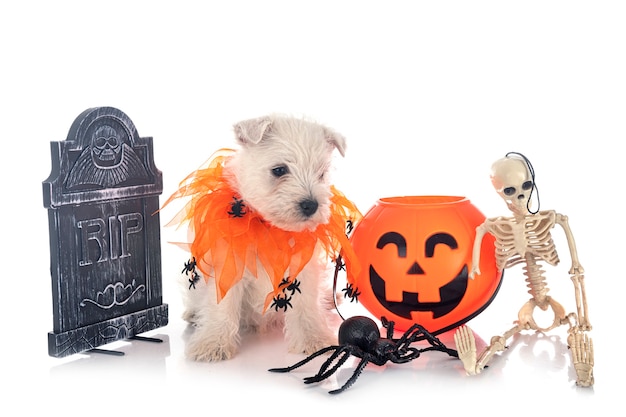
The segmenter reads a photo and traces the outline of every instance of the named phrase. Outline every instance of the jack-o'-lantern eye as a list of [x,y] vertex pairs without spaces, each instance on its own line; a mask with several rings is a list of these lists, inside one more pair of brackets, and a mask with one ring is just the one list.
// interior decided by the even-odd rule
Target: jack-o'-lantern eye
[[451,249],[457,249],[458,245],[454,237],[447,233],[436,233],[428,238],[425,245],[425,249],[426,257],[434,257],[435,247],[440,244],[443,244],[447,246]]
[[406,241],[404,237],[400,234],[396,232],[387,232],[379,239],[376,246],[378,249],[382,249],[384,247],[389,244],[393,244],[397,247],[397,251],[398,257],[405,258],[407,255]]

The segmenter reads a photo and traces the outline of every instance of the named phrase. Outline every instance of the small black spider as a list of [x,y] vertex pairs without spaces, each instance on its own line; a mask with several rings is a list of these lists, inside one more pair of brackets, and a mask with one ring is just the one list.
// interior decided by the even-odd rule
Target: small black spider
[[191,278],[187,280],[190,282],[188,289],[191,290],[192,286],[195,290],[196,289],[195,285],[199,280],[201,276],[198,273],[194,271],[191,275]]
[[340,271],[345,271],[346,269],[346,265],[341,256],[338,256],[336,260],[336,264],[335,269],[337,272]]
[[347,284],[346,288],[345,288],[341,291],[344,292],[344,298],[350,298],[350,302],[358,302],[358,296],[362,294],[352,284]]
[[240,218],[244,216],[247,212],[245,203],[240,199],[235,198],[237,197],[233,197],[233,201],[234,200],[231,204],[231,211],[228,212],[229,215],[236,218]]
[[[271,368],[270,372],[289,372],[307,363],[313,359],[327,352],[333,352],[330,356],[322,365],[316,375],[304,378],[305,384],[320,382],[333,374],[352,356],[361,358],[352,375],[340,388],[330,391],[329,394],[337,394],[343,392],[354,383],[368,363],[372,363],[378,366],[382,366],[389,361],[400,364],[409,362],[419,357],[423,352],[435,350],[443,352],[453,357],[458,357],[457,351],[448,348],[434,336],[419,324],[414,324],[398,339],[393,339],[394,329],[394,322],[387,321],[384,317],[381,319],[383,326],[387,331],[387,338],[381,338],[379,328],[373,320],[364,316],[357,316],[346,319],[340,326],[338,336],[339,344],[326,347],[314,353],[303,360],[291,366],[284,368]],[[410,345],[419,340],[427,340],[431,346],[420,349]]]
[[184,267],[181,273],[184,272],[188,275],[189,272],[191,272],[195,271],[196,266],[196,264],[197,266],[195,257],[184,263]]
[[285,286],[282,290],[283,293],[286,293],[286,291],[290,291],[292,296],[294,295],[296,291],[301,294],[300,285],[301,283],[296,278],[292,283],[289,279],[289,277],[285,277],[287,278],[283,278],[279,285],[279,287],[281,286]]
[[294,279],[294,281],[290,283],[289,284],[283,291],[288,290],[286,291],[290,291],[292,296],[294,295],[296,291],[299,293],[301,293],[300,286],[301,282],[296,279]]
[[185,262],[183,270],[180,273],[185,272],[186,275],[191,275],[191,277],[187,280],[190,282],[189,289],[193,288],[196,289],[195,285],[198,281],[200,279],[200,275],[197,273],[196,268],[196,261],[194,256],[193,258],[186,262]]
[[346,234],[349,235],[350,235],[354,228],[354,224],[352,220],[350,219],[349,218],[346,222]]
[[293,307],[290,302],[291,298],[286,296],[282,298],[279,294],[278,296],[274,297],[272,301],[273,301],[272,306],[271,304],[270,308],[274,307],[276,312],[280,309],[282,309],[286,312],[289,307],[293,308]]

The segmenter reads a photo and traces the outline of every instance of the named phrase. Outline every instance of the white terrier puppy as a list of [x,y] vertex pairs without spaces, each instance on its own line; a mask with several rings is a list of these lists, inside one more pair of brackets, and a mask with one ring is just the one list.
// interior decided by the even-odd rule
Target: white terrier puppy
[[190,259],[183,270],[185,319],[194,326],[186,343],[186,357],[200,361],[217,361],[231,358],[238,350],[243,330],[262,330],[274,325],[283,325],[289,352],[310,354],[326,346],[336,343],[336,334],[330,330],[327,315],[330,309],[322,303],[322,286],[328,287],[328,260],[350,245],[345,233],[347,221],[357,221],[360,214],[354,205],[330,185],[329,174],[333,150],[344,156],[347,142],[343,136],[320,124],[292,117],[273,115],[239,122],[233,127],[240,148],[236,151],[225,150],[213,160],[208,169],[196,171],[172,198],[192,195],[192,200],[178,216],[178,220],[190,222]]

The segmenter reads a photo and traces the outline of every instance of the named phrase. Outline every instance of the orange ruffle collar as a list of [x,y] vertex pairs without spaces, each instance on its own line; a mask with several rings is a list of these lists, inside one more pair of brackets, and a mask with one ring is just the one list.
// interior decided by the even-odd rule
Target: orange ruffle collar
[[328,223],[318,225],[317,229],[298,232],[286,231],[271,225],[245,204],[229,184],[224,175],[224,166],[234,151],[230,149],[221,149],[213,155],[206,166],[195,171],[182,181],[179,188],[164,204],[163,208],[177,198],[191,197],[183,208],[167,225],[188,223],[190,243],[176,243],[188,250],[206,281],[210,275],[215,277],[218,301],[242,278],[245,268],[257,277],[257,261],[269,275],[274,290],[266,297],[265,308],[292,281],[286,274],[295,278],[313,256],[316,244],[320,243],[328,259],[335,261],[340,252],[343,259],[348,258],[352,268],[358,268],[358,262],[346,233],[347,222],[354,224],[363,217],[354,204],[333,186],[331,201],[331,213]]

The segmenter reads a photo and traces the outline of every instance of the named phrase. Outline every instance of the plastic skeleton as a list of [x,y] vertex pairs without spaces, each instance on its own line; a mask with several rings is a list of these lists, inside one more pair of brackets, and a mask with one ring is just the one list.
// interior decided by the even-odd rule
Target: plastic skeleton
[[[514,217],[499,217],[487,219],[477,230],[473,252],[473,269],[470,274],[470,278],[480,274],[479,266],[480,248],[485,233],[491,233],[495,238],[496,261],[499,271],[522,263],[531,299],[521,307],[515,326],[500,336],[494,336],[487,347],[477,358],[475,342],[472,331],[464,325],[455,332],[456,347],[468,375],[475,375],[482,371],[495,353],[505,350],[507,339],[526,329],[543,333],[562,325],[569,325],[567,341],[572,355],[572,360],[577,376],[577,385],[587,387],[593,385],[593,344],[586,332],[592,329],[588,319],[583,269],[579,262],[574,239],[566,216],[552,211],[530,211],[532,193],[536,188],[532,165],[522,154],[512,152],[493,164],[491,179],[498,194],[504,199]],[[562,305],[548,295],[549,290],[540,264],[544,262],[555,267],[560,262],[550,231],[557,224],[563,228],[568,244],[572,262],[569,273],[574,286],[577,312],[566,314]],[[552,309],[554,316],[553,324],[545,328],[538,326],[533,316],[536,307],[544,311]]]

